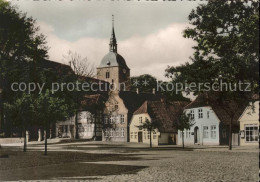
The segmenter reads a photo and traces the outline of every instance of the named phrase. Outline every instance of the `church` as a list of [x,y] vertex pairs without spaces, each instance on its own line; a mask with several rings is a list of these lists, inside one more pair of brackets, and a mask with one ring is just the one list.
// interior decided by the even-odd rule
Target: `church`
[[[97,68],[97,76],[96,81],[102,81],[110,85],[110,90],[107,90],[106,93],[99,93],[88,97],[86,104],[90,106],[85,109],[79,111],[78,120],[78,130],[79,138],[92,139],[96,139],[104,141],[125,142],[130,142],[130,124],[134,114],[145,102],[165,102],[164,96],[154,91],[150,93],[144,93],[137,91],[130,91],[130,70],[125,59],[118,53],[116,36],[113,22],[111,36],[109,44],[109,51],[103,58]],[[56,123],[56,136],[62,137],[75,138],[76,133],[75,120],[75,116],[69,120]],[[98,110],[93,109],[100,98],[103,98],[104,107],[102,110]],[[173,121],[171,120],[167,120],[168,124],[172,125]],[[165,118],[161,118],[161,119],[166,121]],[[100,113],[97,115],[93,113]],[[154,113],[160,113],[159,111]],[[171,113],[167,113],[169,116]],[[153,120],[156,116],[150,120]]]
[[103,122],[102,141],[116,141],[125,142],[129,141],[129,124],[134,112],[142,105],[145,100],[158,100],[162,97],[154,93],[144,93],[134,92],[130,91],[130,70],[124,58],[118,53],[117,48],[117,42],[115,34],[114,26],[113,24],[112,31],[109,46],[109,51],[102,59],[100,64],[97,69],[97,79],[102,80],[108,82],[112,85],[112,90],[109,91],[108,95],[108,99],[105,104],[105,108],[103,114]]

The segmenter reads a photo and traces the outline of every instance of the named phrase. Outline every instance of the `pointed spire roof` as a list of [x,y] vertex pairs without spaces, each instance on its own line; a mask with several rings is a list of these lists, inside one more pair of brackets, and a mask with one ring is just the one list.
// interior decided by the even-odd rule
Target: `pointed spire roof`
[[109,49],[110,47],[110,52],[114,52],[117,53],[117,44],[114,28],[114,15],[112,15],[112,31],[110,40]]
[[117,66],[125,68],[129,70],[129,69],[124,59],[121,55],[117,53],[117,43],[114,28],[114,15],[112,15],[112,31],[109,46],[109,53],[105,55],[101,61],[101,62],[98,68],[102,68],[107,67]]

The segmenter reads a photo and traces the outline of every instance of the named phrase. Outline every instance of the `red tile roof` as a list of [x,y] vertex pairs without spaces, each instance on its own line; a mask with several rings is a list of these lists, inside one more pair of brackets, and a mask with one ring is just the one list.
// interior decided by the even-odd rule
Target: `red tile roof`
[[148,113],[152,120],[152,122],[159,122],[160,127],[158,128],[160,132],[167,132],[171,133],[173,132],[177,132],[177,130],[175,126],[174,126],[178,121],[179,116],[183,113],[183,111],[184,107],[190,102],[183,101],[167,102],[164,100],[160,100],[156,101],[145,101],[142,105],[142,106],[137,109],[134,113],[134,115],[139,114]]

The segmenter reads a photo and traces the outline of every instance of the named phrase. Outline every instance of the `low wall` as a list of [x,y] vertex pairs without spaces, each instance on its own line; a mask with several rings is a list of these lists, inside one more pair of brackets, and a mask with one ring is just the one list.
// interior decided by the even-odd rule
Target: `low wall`
[[24,138],[0,138],[0,144],[4,144],[19,143],[23,143],[24,142]]

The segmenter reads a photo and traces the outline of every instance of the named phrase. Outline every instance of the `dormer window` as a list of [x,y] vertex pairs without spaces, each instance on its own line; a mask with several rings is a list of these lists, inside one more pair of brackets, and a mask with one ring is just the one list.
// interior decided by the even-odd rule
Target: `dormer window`
[[106,74],[106,78],[109,78],[110,76],[110,72],[107,71]]
[[198,116],[199,120],[201,118],[203,118],[203,114],[202,109],[198,109]]

